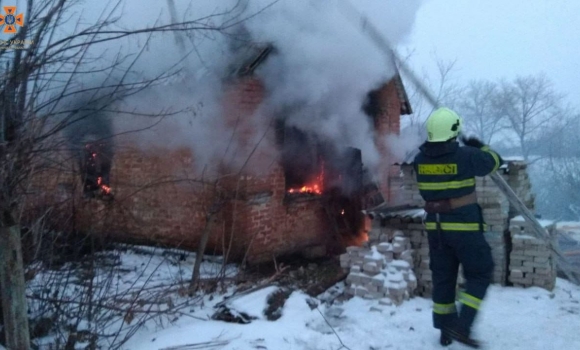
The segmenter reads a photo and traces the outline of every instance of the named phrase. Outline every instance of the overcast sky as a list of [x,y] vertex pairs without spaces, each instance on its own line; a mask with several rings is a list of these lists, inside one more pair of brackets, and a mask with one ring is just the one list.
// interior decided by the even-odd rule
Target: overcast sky
[[569,102],[580,108],[580,0],[424,0],[424,4],[418,12],[414,29],[408,41],[408,47],[416,50],[411,64],[418,70],[430,66],[433,74],[433,51],[439,57],[446,60],[457,59],[457,68],[455,76],[462,79],[486,79],[511,78],[519,74],[533,74],[544,72],[554,83],[557,91],[567,94]]

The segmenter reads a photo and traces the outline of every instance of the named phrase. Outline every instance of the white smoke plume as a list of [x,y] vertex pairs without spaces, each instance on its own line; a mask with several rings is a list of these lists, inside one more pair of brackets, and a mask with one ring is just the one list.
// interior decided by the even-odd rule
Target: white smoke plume
[[[120,46],[124,54],[140,55],[132,69],[136,77],[153,77],[164,72],[179,71],[178,75],[161,86],[155,86],[123,102],[121,109],[144,114],[185,111],[162,119],[119,115],[114,118],[117,132],[139,129],[156,124],[154,128],[137,134],[144,148],[152,144],[167,147],[187,146],[193,150],[198,165],[211,163],[223,155],[227,147],[232,148],[232,129],[225,126],[222,117],[223,81],[236,58],[231,51],[232,34],[240,33],[242,25],[252,41],[272,44],[276,50],[256,72],[266,85],[267,98],[255,116],[254,126],[261,127],[265,115],[287,110],[292,111],[285,116],[287,123],[322,136],[340,146],[360,147],[366,165],[371,167],[381,161],[375,146],[369,117],[364,114],[361,108],[369,91],[375,89],[392,78],[395,73],[394,64],[357,28],[344,15],[343,0],[316,1],[312,0],[227,0],[223,1],[207,0],[186,1],[174,0],[177,20],[182,21],[216,15],[207,19],[213,23],[233,23],[247,17],[242,23],[223,32],[201,30],[190,34],[181,33],[181,40],[172,33],[155,34],[151,37],[133,37],[114,46],[100,45],[99,50],[116,54]],[[352,4],[373,22],[394,45],[403,42],[411,29],[422,0],[355,0]],[[124,0],[123,13],[118,26],[129,29],[148,27],[172,22],[169,0]],[[92,13],[97,14],[107,6],[87,2],[83,16],[89,18]],[[186,44],[182,47],[178,45],[179,39]]]
[[408,127],[402,129],[399,135],[392,134],[386,136],[385,141],[388,150],[392,159],[389,160],[393,163],[399,163],[410,162],[417,153],[419,146],[425,141],[426,137],[423,126],[419,125],[416,125]]

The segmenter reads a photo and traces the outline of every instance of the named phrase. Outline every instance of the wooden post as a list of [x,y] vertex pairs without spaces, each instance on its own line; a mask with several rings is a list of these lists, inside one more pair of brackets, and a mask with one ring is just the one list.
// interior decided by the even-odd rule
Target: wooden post
[[25,291],[26,291],[22,254],[20,228],[16,225],[6,227],[0,227],[0,285],[2,300],[5,337],[7,349],[12,350],[29,350],[30,346],[27,306]]

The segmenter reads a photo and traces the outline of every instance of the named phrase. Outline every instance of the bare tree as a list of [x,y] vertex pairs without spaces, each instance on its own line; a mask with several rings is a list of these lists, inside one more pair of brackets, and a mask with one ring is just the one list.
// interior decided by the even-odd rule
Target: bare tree
[[510,130],[515,135],[517,144],[524,159],[529,162],[532,155],[533,147],[533,140],[539,137],[546,128],[559,124],[564,118],[565,112],[561,106],[562,96],[556,93],[549,79],[544,75],[517,77],[512,82],[504,81],[500,84],[499,93],[495,102],[497,110],[506,118]]
[[486,144],[490,144],[492,140],[502,128],[503,115],[497,110],[495,101],[498,91],[498,87],[496,83],[490,81],[480,80],[473,80],[468,83],[460,100],[457,104],[457,110],[465,120],[465,124],[464,128],[467,133],[473,133],[482,139]]
[[[432,75],[425,72],[423,74],[423,80],[435,94],[438,101],[451,108],[455,106],[460,99],[462,90],[460,86],[456,81],[454,75],[456,71],[456,60],[450,61],[446,61],[436,57],[434,59],[436,66],[436,73]],[[413,114],[409,116],[405,117],[403,125],[410,128],[417,128],[423,130],[422,126],[427,117],[433,112],[434,108],[428,101],[426,101],[420,88],[416,87],[411,84],[407,84],[410,89],[409,97],[413,108]],[[411,51],[406,59],[407,60],[413,56]],[[404,73],[401,77],[405,78]]]
[[562,125],[552,128],[546,132],[545,144],[547,149],[547,158],[538,164],[538,185],[536,189],[540,198],[538,198],[539,205],[550,218],[573,220],[580,220],[578,209],[580,205],[580,195],[577,190],[580,186],[580,149],[578,145],[580,141],[580,115],[574,114],[565,121]]
[[[80,3],[70,0],[28,0],[25,26],[13,37],[15,46],[24,43],[24,47],[0,52],[0,151],[0,276],[7,347],[11,349],[30,349],[30,344],[28,327],[20,228],[22,221],[22,211],[31,180],[42,166],[57,162],[54,155],[71,147],[62,136],[63,131],[103,112],[136,113],[121,110],[118,102],[166,79],[179,72],[177,66],[154,77],[143,78],[132,69],[145,50],[152,35],[165,32],[223,31],[236,25],[247,18],[239,16],[225,18],[225,13],[216,13],[199,19],[155,25],[131,30],[121,28],[116,25],[123,0],[119,0],[106,8],[95,23],[87,23],[80,19],[75,23],[68,23],[75,15],[75,7]],[[130,56],[119,54],[103,66],[95,63],[102,62],[102,52],[92,49],[95,45],[119,40],[133,36],[143,36],[146,42],[141,51]],[[65,102],[78,100],[81,96],[88,99],[85,105],[71,104]],[[87,85],[86,78],[100,76],[100,82]],[[158,117],[171,113],[163,110],[153,114]]]

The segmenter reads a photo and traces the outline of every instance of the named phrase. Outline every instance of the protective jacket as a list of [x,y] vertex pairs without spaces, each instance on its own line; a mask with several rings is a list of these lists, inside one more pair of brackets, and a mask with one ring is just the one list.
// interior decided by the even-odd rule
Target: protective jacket
[[[475,191],[475,177],[487,175],[497,170],[502,163],[501,157],[487,146],[480,149],[468,146],[460,147],[457,142],[426,142],[420,148],[420,153],[415,157],[414,164],[420,193],[425,201],[432,201],[465,196]],[[485,229],[479,206],[475,203],[463,207],[457,208],[448,213],[440,214],[441,229],[448,231],[479,231]],[[427,216],[426,225],[427,230],[436,230],[435,215],[431,214]]]

